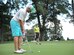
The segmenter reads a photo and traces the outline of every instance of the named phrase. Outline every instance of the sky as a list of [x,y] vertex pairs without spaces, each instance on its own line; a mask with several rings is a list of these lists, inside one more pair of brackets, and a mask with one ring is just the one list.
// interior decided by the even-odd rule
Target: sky
[[62,26],[63,29],[62,34],[65,40],[67,39],[67,37],[71,39],[74,39],[74,25],[71,23],[69,23],[70,19],[65,19],[66,15],[60,16],[58,14],[58,19],[61,20],[61,23],[63,27]]
[[[69,23],[70,19],[65,20],[67,19],[65,19],[66,15],[62,15],[64,16],[58,16],[58,19],[61,20],[61,25],[62,23],[63,29],[62,34],[65,40],[67,39],[67,37],[71,39],[74,39],[74,25],[71,23]],[[69,3],[71,3],[71,0],[69,0]]]

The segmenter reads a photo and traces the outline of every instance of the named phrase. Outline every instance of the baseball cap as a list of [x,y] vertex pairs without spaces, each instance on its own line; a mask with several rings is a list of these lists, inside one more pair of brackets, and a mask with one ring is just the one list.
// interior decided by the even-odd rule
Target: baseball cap
[[31,12],[29,13],[36,13],[36,11],[35,7],[31,4],[27,4],[26,7],[27,9],[27,7],[31,9]]

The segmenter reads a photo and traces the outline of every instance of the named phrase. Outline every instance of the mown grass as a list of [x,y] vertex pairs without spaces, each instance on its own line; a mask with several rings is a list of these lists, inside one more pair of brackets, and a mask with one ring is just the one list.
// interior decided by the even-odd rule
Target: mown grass
[[[15,54],[14,51],[14,43],[12,42],[1,44],[0,45],[0,55],[74,55],[74,41],[51,41],[47,42],[40,42],[43,44],[39,45],[35,44],[37,43],[29,42],[29,46],[25,41],[24,44],[23,43],[22,48],[27,50],[27,52],[22,54]],[[29,52],[32,51],[34,52]],[[29,47],[30,44],[30,48]],[[29,49],[31,48],[31,50]],[[39,51],[41,52],[38,52]]]

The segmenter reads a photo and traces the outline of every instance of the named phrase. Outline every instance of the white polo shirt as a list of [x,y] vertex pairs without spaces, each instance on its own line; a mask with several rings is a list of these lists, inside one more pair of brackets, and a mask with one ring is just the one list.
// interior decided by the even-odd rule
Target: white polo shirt
[[16,20],[14,21],[19,21],[20,20],[25,21],[25,19],[27,15],[26,9],[22,9],[18,10],[18,11],[14,16],[12,19]]

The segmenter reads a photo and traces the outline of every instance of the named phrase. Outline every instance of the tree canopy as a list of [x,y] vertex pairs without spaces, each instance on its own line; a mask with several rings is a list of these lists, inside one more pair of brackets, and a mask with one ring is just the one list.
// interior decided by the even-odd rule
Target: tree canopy
[[[57,19],[57,15],[64,14],[69,14],[70,16],[69,9],[70,11],[74,10],[74,5],[73,7],[74,2],[72,0],[72,7],[71,4],[70,5],[68,0],[30,0],[33,2],[32,6],[33,4],[36,10],[36,13],[32,14],[30,14],[30,16],[28,20],[27,21],[27,22],[31,22],[33,19],[37,19],[38,20],[38,24],[40,29],[41,36],[41,40],[44,40],[46,34],[49,32],[52,34],[57,34],[55,35],[54,35],[53,39],[54,39],[58,38],[58,34],[60,36],[62,36],[62,26],[59,25],[61,25],[60,20]],[[0,0],[0,25],[1,23],[0,28],[3,28],[5,30],[9,30],[9,22],[12,16],[12,15],[16,13],[18,9],[23,8],[28,2],[28,0],[7,0],[6,4],[5,2],[4,4],[3,0]],[[48,25],[45,25],[48,23],[51,22],[55,25],[52,27],[47,28]],[[15,11],[13,14],[12,11],[15,10]],[[7,27],[7,29],[4,28]],[[74,12],[73,13],[74,15]],[[43,21],[40,21],[41,20]]]

